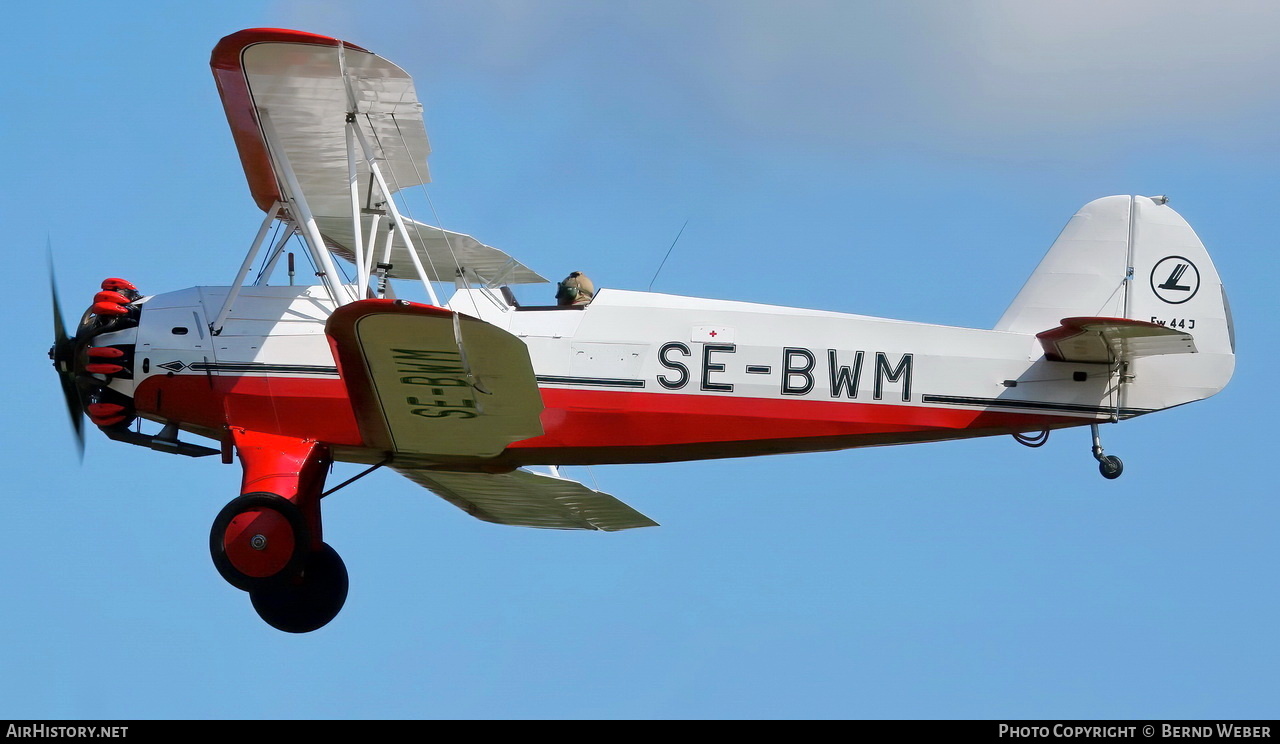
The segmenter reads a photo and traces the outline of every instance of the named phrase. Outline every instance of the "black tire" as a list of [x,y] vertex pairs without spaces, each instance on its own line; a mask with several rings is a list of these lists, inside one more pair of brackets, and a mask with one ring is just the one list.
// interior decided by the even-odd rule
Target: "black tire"
[[[246,591],[275,584],[295,576],[302,570],[309,552],[311,539],[305,516],[296,504],[276,494],[265,492],[243,494],[226,505],[215,519],[210,532],[210,553],[215,567],[223,578],[234,587]],[[284,517],[292,528],[294,545],[292,553],[285,566],[273,576],[259,577],[245,574],[234,565],[225,553],[224,536],[229,525],[236,516],[251,509],[272,510]]]
[[1099,469],[1104,478],[1111,480],[1119,478],[1123,471],[1123,463],[1120,458],[1112,455],[1107,455],[1102,458],[1099,463]]
[[302,573],[293,579],[250,591],[251,601],[255,610],[263,620],[276,629],[291,633],[308,633],[324,626],[337,616],[345,602],[349,586],[348,575],[344,563],[335,550],[325,543],[321,549],[310,555]]

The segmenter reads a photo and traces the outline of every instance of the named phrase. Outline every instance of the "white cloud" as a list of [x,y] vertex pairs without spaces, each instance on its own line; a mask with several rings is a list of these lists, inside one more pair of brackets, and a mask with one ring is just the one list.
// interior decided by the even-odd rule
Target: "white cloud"
[[[1273,81],[1280,75],[1280,4],[1169,0],[1155,4],[1112,0],[864,3],[818,1],[781,3],[756,0],[639,3],[526,0],[431,4],[391,3],[391,13],[375,14],[364,4],[289,1],[281,7],[285,18],[342,26],[332,30],[387,54],[411,69],[429,63],[434,74],[475,74],[489,84],[520,90],[553,75],[602,106],[634,106],[638,110],[683,112],[706,126],[772,139],[816,140],[826,145],[869,138],[963,151],[1057,138],[1122,142],[1121,134],[1237,139],[1242,146],[1276,139],[1271,118],[1278,110]],[[422,60],[403,60],[395,55],[405,52]]]
[[1280,71],[1280,50],[1275,37],[1280,28],[1280,5],[1268,4],[1172,2],[1132,3],[1087,0],[1061,3],[984,3],[956,29],[954,56],[963,90],[973,100],[972,110],[989,109],[997,116],[1010,115],[1029,121],[1062,121],[1070,125],[1105,126],[1116,121],[1187,115],[1202,120],[1232,117],[1276,105],[1272,82]]

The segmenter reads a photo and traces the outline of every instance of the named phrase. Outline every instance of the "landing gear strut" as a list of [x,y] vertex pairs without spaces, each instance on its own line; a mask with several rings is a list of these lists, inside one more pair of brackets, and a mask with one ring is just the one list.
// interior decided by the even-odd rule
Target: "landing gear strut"
[[244,469],[241,495],[226,506],[215,520],[210,533],[210,551],[216,570],[231,585],[249,593],[254,608],[262,619],[279,630],[295,633],[311,632],[330,622],[342,608],[348,592],[348,576],[341,558],[321,537],[320,499],[326,472],[331,461],[327,448],[314,441],[258,433],[232,427],[231,434]]
[[1099,463],[1099,469],[1103,477],[1110,480],[1118,478],[1123,473],[1123,462],[1119,457],[1112,455],[1105,455],[1102,447],[1097,422],[1091,425],[1092,443],[1092,452],[1094,457]]

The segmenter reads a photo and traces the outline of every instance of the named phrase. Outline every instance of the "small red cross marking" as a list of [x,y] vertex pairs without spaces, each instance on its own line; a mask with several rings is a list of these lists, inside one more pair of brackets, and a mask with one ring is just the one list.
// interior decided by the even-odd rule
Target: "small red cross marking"
[[714,338],[717,334],[717,332],[713,330],[711,330],[709,335]]

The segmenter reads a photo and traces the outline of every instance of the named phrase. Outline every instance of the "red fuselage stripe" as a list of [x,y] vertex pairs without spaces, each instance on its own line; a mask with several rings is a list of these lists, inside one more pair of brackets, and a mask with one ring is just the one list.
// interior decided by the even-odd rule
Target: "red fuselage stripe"
[[[573,460],[628,461],[627,449],[646,452],[639,460],[680,459],[683,451],[695,459],[709,456],[707,446],[724,443],[727,453],[749,453],[756,442],[762,452],[800,451],[951,438],[1078,425],[1081,418],[980,409],[957,409],[842,400],[765,399],[710,395],[574,389],[542,387],[544,435],[512,444],[506,456],[522,462],[557,461],[556,452],[575,452]],[[314,439],[341,447],[365,448],[344,382],[336,378],[215,375],[177,375],[147,378],[139,387],[134,401],[140,412],[213,430],[236,426],[265,433]],[[611,453],[609,459],[594,458],[582,453],[592,450]]]

